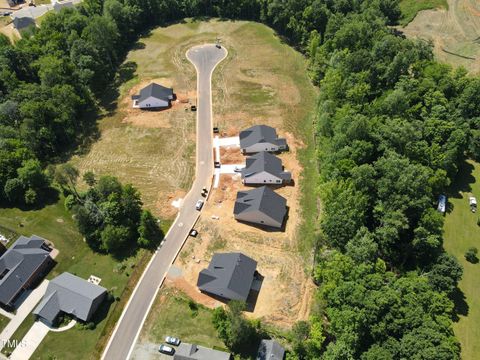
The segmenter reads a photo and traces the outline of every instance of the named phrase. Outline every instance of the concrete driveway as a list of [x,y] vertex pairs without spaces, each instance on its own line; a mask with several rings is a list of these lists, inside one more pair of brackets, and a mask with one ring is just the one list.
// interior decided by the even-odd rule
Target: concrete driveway
[[[10,339],[20,325],[31,312],[44,295],[48,285],[48,280],[44,280],[39,286],[29,293],[29,294],[18,309],[15,315],[0,334],[0,339],[5,340]],[[0,341],[0,351],[4,346],[6,342]]]
[[156,251],[139,281],[122,314],[102,356],[102,359],[113,360],[121,360],[129,358],[150,309],[169,268],[180,251],[191,229],[198,219],[200,212],[195,210],[195,202],[201,198],[201,191],[203,187],[211,188],[213,169],[212,103],[211,92],[211,76],[216,66],[227,56],[227,52],[223,47],[218,49],[212,43],[191,48],[187,53],[187,57],[193,64],[197,71],[197,91],[198,95],[197,114],[197,136],[196,155],[197,153],[195,179],[191,189],[185,198],[177,218],[166,235],[164,244]]
[[49,331],[49,327],[40,321],[36,321],[24,337],[21,343],[17,345],[10,357],[10,360],[28,360],[33,354],[36,349],[40,344],[48,333]]

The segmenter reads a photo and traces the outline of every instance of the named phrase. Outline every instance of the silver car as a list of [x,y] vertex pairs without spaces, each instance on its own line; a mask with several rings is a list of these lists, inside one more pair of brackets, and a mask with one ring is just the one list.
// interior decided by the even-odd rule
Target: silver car
[[202,209],[204,202],[203,200],[198,200],[196,203],[195,208],[196,206],[196,210],[200,211]]
[[179,346],[181,342],[181,340],[177,338],[169,336],[166,336],[165,338],[165,342],[168,344],[176,346]]
[[159,346],[159,350],[157,350],[161,353],[169,355],[173,355],[175,352],[175,350],[171,347],[163,344]]

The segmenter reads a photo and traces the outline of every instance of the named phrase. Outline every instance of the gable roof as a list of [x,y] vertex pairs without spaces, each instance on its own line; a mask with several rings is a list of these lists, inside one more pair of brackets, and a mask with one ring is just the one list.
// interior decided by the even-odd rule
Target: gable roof
[[282,161],[276,156],[264,151],[263,151],[251,156],[246,159],[246,166],[242,169],[241,173],[242,179],[253,175],[260,172],[266,172],[280,178],[287,180],[291,180],[291,173],[283,171]]
[[26,16],[22,17],[15,17],[13,20],[13,24],[15,28],[19,30],[24,29],[30,26],[34,26],[36,25],[35,20],[31,17]]
[[229,360],[231,356],[229,353],[224,352],[200,346],[193,344],[185,343],[181,343],[177,349],[174,355],[173,359],[176,360]]
[[0,302],[6,305],[10,303],[15,296],[42,265],[46,262],[50,260],[50,249],[45,245],[46,240],[36,236],[29,237],[20,236],[17,240],[0,258],[0,274],[3,274],[3,278],[0,281]]
[[141,102],[151,97],[152,97],[166,101],[173,100],[173,89],[165,87],[161,85],[155,83],[151,83],[151,84],[145,87],[141,90],[139,95],[132,96],[132,99],[137,100]]
[[279,145],[286,144],[286,139],[279,139],[277,135],[276,130],[272,127],[264,125],[255,125],[240,132],[239,136],[240,142],[240,148],[244,149],[249,147],[258,143],[271,143]]
[[67,272],[65,272],[49,282],[46,292],[42,300],[35,309],[33,313],[52,323],[61,311],[73,315],[79,319],[84,321],[88,321],[95,310],[94,303],[99,297],[103,297],[106,293],[106,289],[100,286],[91,283]]
[[53,9],[57,12],[61,11],[62,8],[74,8],[74,4],[72,0],[68,1],[56,1],[53,5]]
[[287,211],[286,206],[286,199],[276,193],[267,186],[263,186],[258,188],[246,191],[239,191],[237,194],[237,198],[234,207],[234,214],[237,215],[251,211],[259,211],[263,213],[278,222],[282,223]]
[[259,360],[283,360],[285,352],[284,348],[280,344],[274,340],[263,339],[260,343],[256,359]]
[[203,269],[199,274],[197,285],[201,290],[221,296],[228,299],[246,300],[250,291],[256,268],[257,262],[241,253],[218,253],[213,255],[212,259],[207,269]]

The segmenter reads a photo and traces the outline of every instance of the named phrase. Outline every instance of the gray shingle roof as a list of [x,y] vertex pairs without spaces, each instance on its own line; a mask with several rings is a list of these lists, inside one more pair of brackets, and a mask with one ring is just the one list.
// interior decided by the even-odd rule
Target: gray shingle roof
[[3,274],[3,278],[0,281],[0,303],[8,305],[18,292],[25,286],[27,282],[36,272],[42,265],[51,260],[50,255],[50,249],[45,245],[46,240],[36,236],[29,237],[20,236],[17,240],[3,255],[0,259],[0,274]]
[[282,161],[276,156],[264,151],[263,151],[251,156],[246,159],[246,166],[241,171],[242,179],[264,171],[285,180],[291,180],[291,173],[283,171]]
[[15,17],[13,20],[13,24],[16,29],[21,30],[31,26],[35,26],[36,25],[35,20],[31,17],[25,16],[23,17]]
[[281,138],[279,139],[277,135],[276,130],[272,127],[264,125],[255,125],[240,132],[239,136],[240,142],[240,146],[242,149],[247,148],[255,144],[264,142],[276,144],[280,146],[282,144],[286,144],[286,140]]
[[260,344],[257,355],[257,360],[283,360],[285,352],[284,348],[280,344],[274,340],[263,339]]
[[241,253],[222,253],[218,254],[214,254],[208,268],[201,271],[197,282],[198,289],[229,299],[246,300],[250,291],[256,268],[257,262]]
[[237,198],[234,207],[234,214],[236,215],[250,211],[260,211],[281,224],[287,212],[286,205],[286,199],[276,193],[267,186],[263,186],[258,188],[246,191],[239,191],[237,194]]
[[54,3],[53,7],[56,12],[62,11],[60,10],[63,8],[74,8],[74,4],[73,1],[64,1],[58,2],[58,1]]
[[132,96],[132,100],[137,100],[140,102],[145,100],[152,96],[152,97],[166,101],[173,100],[173,89],[165,87],[161,85],[155,83],[151,83],[151,84],[142,89],[141,90],[139,95]]
[[177,349],[174,355],[173,359],[176,360],[229,360],[231,356],[229,353],[200,346],[193,344],[185,343],[181,343]]
[[53,323],[60,312],[71,314],[77,318],[84,321],[88,321],[96,309],[103,298],[106,294],[106,289],[100,286],[91,283],[67,272],[65,272],[49,282],[46,292],[42,300],[33,313]]

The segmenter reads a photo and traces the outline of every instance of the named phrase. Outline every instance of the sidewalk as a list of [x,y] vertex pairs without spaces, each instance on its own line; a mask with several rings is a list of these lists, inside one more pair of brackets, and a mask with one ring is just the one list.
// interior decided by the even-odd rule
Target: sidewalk
[[17,310],[16,314],[10,321],[1,333],[0,338],[1,340],[5,340],[0,342],[0,350],[5,346],[6,341],[10,339],[17,329],[25,319],[32,311],[37,304],[41,299],[45,293],[48,284],[48,280],[44,280],[37,288],[32,291]]

